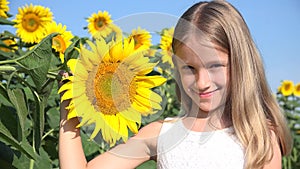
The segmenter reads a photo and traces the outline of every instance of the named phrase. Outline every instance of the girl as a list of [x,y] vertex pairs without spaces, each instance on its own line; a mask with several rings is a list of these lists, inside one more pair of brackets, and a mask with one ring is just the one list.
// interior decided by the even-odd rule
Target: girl
[[172,45],[174,53],[173,60],[175,67],[175,77],[177,81],[177,89],[178,97],[181,101],[184,117],[169,118],[164,121],[153,122],[144,127],[133,137],[123,144],[118,145],[112,149],[87,162],[81,144],[79,130],[75,126],[79,123],[77,118],[66,121],[67,110],[65,110],[66,102],[61,103],[61,114],[59,148],[60,169],[93,168],[133,168],[146,161],[152,159],[157,160],[157,168],[205,168],[210,169],[214,168],[247,169],[280,169],[282,155],[288,154],[291,149],[291,138],[284,118],[267,84],[262,61],[245,22],[242,16],[232,5],[225,1],[198,2],[188,9],[181,17],[176,26]]

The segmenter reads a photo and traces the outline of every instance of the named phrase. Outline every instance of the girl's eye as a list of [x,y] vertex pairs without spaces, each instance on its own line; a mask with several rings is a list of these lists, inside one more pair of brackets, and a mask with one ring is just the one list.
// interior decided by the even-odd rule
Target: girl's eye
[[210,68],[217,68],[224,67],[226,65],[220,64],[213,64],[208,67]]
[[187,65],[186,65],[181,68],[184,70],[194,70],[194,67]]
[[181,67],[183,68],[181,68],[184,73],[194,73],[195,69],[193,66],[185,65],[183,66]]

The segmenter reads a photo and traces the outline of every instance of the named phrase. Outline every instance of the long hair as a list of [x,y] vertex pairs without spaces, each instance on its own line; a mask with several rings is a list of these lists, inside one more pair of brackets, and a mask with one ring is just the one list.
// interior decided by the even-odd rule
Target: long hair
[[[175,28],[174,36],[172,45],[174,53],[176,54],[176,49],[179,49],[183,42],[183,39],[188,38],[189,34],[196,32],[190,30],[195,27],[206,36],[208,40],[220,47],[228,53],[229,57],[229,81],[227,92],[226,103],[223,116],[233,127],[237,137],[245,148],[245,169],[261,168],[272,159],[273,153],[271,131],[275,133],[283,155],[290,153],[292,142],[290,131],[287,126],[285,117],[280,108],[270,89],[266,79],[263,63],[259,52],[252,38],[249,30],[242,16],[235,7],[225,1],[212,1],[210,2],[201,2],[197,3],[191,7],[182,15]],[[180,82],[180,77],[175,75],[178,81],[177,86],[179,97],[186,96]],[[184,100],[181,99],[183,105],[187,105]],[[191,24],[192,26],[187,26],[187,22]]]

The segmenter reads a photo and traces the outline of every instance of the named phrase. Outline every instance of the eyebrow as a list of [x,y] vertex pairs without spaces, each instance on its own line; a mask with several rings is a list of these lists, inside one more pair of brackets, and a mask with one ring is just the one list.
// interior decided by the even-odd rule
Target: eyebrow
[[[222,63],[226,64],[230,61],[229,60],[224,58],[224,59],[220,57],[218,57],[218,59],[208,61],[204,63],[202,60],[204,59],[200,59],[200,61],[203,65],[206,64]],[[175,58],[176,62],[186,64],[192,64],[195,63],[191,61],[191,62],[188,60],[184,60],[177,56],[176,55],[174,56],[179,58]]]

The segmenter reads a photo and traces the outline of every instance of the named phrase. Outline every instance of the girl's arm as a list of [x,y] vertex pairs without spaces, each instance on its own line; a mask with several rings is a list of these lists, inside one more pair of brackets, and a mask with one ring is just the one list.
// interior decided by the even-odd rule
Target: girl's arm
[[76,126],[80,123],[79,122],[77,118],[74,118],[67,121],[67,110],[64,108],[68,105],[67,101],[63,101],[60,106],[60,111],[61,115],[59,135],[59,154],[60,168],[63,169],[71,169],[82,168],[82,169],[86,168],[87,163],[83,150],[81,142],[80,131]]
[[158,122],[155,122],[141,129],[137,135],[129,139],[125,144],[121,144],[117,146],[111,150],[100,155],[89,162],[86,161],[85,155],[83,150],[79,129],[75,126],[80,123],[76,117],[67,121],[67,110],[65,109],[67,102],[63,101],[60,108],[61,114],[60,128],[59,135],[59,153],[60,169],[85,169],[102,168],[107,169],[120,168],[124,169],[128,168],[134,168],[144,162],[150,159],[151,150],[150,150],[153,143],[156,143],[156,137],[160,130],[160,126]]

